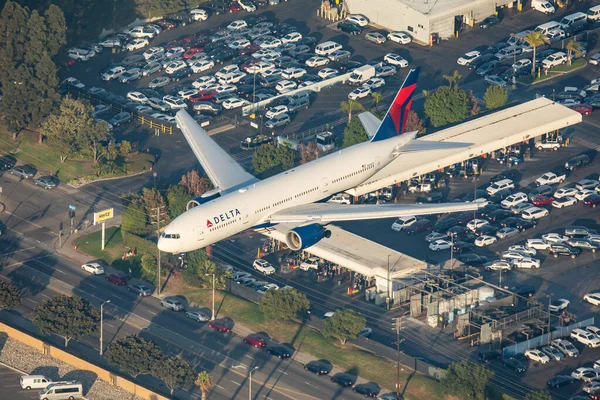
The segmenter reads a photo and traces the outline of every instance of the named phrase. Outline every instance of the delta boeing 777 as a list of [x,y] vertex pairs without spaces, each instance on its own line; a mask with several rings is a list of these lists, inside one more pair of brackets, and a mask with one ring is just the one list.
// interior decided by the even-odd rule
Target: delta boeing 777
[[411,105],[419,72],[418,68],[410,71],[381,123],[370,113],[362,120],[368,133],[373,130],[373,120],[380,124],[370,141],[349,147],[266,179],[260,180],[245,171],[232,157],[219,147],[185,110],[177,112],[176,119],[186,139],[215,188],[193,200],[197,205],[180,215],[165,228],[158,241],[160,251],[175,253],[192,251],[213,244],[250,228],[259,231],[263,228],[283,223],[295,225],[286,236],[287,245],[293,250],[305,249],[330,236],[327,224],[337,221],[362,220],[474,210],[485,204],[479,203],[409,204],[375,204],[347,205],[317,202],[333,195],[356,187],[384,168],[401,153],[468,147],[468,143],[445,143],[417,140],[415,132],[403,133],[406,117]]

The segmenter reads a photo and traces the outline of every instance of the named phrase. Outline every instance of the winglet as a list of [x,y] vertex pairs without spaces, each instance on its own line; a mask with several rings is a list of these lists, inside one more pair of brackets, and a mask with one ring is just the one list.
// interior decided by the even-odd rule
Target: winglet
[[420,67],[410,70],[396,96],[393,101],[376,133],[373,137],[371,141],[377,141],[384,140],[403,133],[406,121],[412,102],[413,97],[416,87],[418,76],[420,71]]

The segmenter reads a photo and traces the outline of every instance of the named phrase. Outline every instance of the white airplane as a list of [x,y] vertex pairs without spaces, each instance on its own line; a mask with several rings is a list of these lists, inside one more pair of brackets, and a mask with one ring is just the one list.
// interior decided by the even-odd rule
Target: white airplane
[[[361,220],[455,212],[473,210],[483,207],[486,203],[398,204],[373,204],[349,205],[326,203],[315,203],[334,194],[354,188],[382,170],[400,154],[410,152],[469,147],[468,143],[447,143],[415,140],[416,132],[403,133],[406,116],[411,104],[419,72],[418,68],[410,71],[383,120],[379,122],[372,114],[360,117],[368,133],[374,132],[370,141],[355,145],[261,181],[247,172],[208,135],[184,109],[176,113],[176,119],[185,137],[206,173],[216,188],[194,199],[198,205],[179,216],[165,228],[158,241],[160,251],[175,253],[193,251],[220,241],[248,229],[254,229],[258,232],[276,224],[284,223],[297,225],[287,234],[286,240],[289,248],[295,251],[305,249],[330,236],[327,224],[337,221]],[[378,129],[374,129],[375,123],[379,123]]]

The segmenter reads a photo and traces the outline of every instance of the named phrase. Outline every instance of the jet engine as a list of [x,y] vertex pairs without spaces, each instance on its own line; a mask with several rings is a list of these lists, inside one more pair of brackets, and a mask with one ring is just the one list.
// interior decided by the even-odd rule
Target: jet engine
[[331,236],[331,232],[324,227],[318,224],[311,224],[308,225],[297,227],[291,230],[286,236],[286,243],[289,248],[295,251],[298,251],[312,246],[324,238],[328,238]]
[[218,188],[216,188],[194,198],[187,203],[186,207],[186,211],[191,209],[195,207],[220,197],[222,191]]

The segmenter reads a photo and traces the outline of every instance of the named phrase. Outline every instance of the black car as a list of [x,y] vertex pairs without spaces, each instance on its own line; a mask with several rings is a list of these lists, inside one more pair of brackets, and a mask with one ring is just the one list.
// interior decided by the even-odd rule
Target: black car
[[413,224],[403,230],[409,235],[413,235],[431,230],[433,224],[432,223],[429,219],[424,218],[414,222]]
[[381,389],[376,383],[366,383],[362,384],[359,384],[352,388],[352,391],[365,396],[366,397],[376,397],[380,393]]
[[426,195],[418,198],[417,197],[416,203],[420,204],[435,203],[441,203],[443,200],[443,194],[440,192],[431,192]]
[[237,52],[236,50],[226,48],[228,49],[223,49],[213,56],[210,57],[216,62],[219,63],[224,63],[224,62],[232,59],[236,56]]
[[16,165],[16,161],[18,161],[13,156],[7,155],[8,156],[4,156],[0,157],[0,171],[8,170],[12,168]]
[[[464,226],[460,225],[456,225],[446,230],[446,234],[451,237],[455,237],[462,234],[469,232],[468,228]],[[434,228],[434,230],[438,231],[438,229]]]
[[358,25],[347,21],[343,21],[343,22],[338,23],[337,27],[340,31],[351,34],[352,35],[359,35],[361,34],[363,29]]
[[570,246],[564,243],[558,243],[554,244],[551,244],[548,250],[556,259],[560,256],[568,256],[574,259],[574,258],[578,257],[581,253],[581,249]]
[[268,353],[277,357],[281,359],[286,359],[290,357],[291,357],[291,351],[287,348],[283,346],[275,346],[271,347],[268,347],[267,350]]
[[499,203],[503,200],[505,199],[512,194],[512,190],[510,189],[504,189],[487,198],[488,202],[495,203]]
[[488,235],[489,236],[495,236],[496,233],[500,228],[496,226],[490,224],[486,224],[476,229],[475,232],[478,236]]
[[219,2],[213,2],[209,3],[204,3],[202,7],[213,13],[216,15],[222,14],[223,13],[227,13],[229,10],[227,6],[223,3]]
[[197,102],[193,104],[193,108],[196,112],[204,114],[208,114],[217,115],[222,111],[222,107],[220,105],[210,102]]
[[471,266],[480,266],[486,264],[488,261],[487,257],[478,254],[472,253],[465,253],[467,254],[462,254],[458,256],[459,261],[466,265]]
[[494,60],[490,61],[489,61],[477,68],[476,73],[477,75],[482,76],[489,75],[497,66],[499,61]]
[[552,186],[548,185],[541,185],[531,190],[528,194],[529,199],[531,200],[536,197],[539,196],[550,196],[554,193],[555,189]]
[[330,373],[333,367],[333,366],[329,361],[325,360],[315,360],[305,364],[304,369],[316,374],[317,375],[326,375]]
[[474,201],[478,199],[484,199],[488,196],[486,190],[480,189],[478,189],[474,191],[466,194],[462,199],[462,200],[466,202],[470,202]]
[[486,18],[480,23],[480,27],[484,29],[489,28],[500,23],[500,19],[496,16],[490,16]]
[[491,184],[501,180],[508,179],[515,181],[519,179],[520,175],[521,176],[519,172],[514,170],[508,170],[498,174],[490,179]]
[[556,375],[555,377],[547,381],[547,386],[551,388],[558,388],[574,383],[575,379],[572,377],[568,375]]
[[470,231],[466,231],[458,234],[454,236],[454,241],[457,242],[464,242],[473,243],[477,236],[476,234]]
[[493,54],[484,54],[474,60],[469,64],[469,68],[473,70],[476,70],[483,65],[489,62],[495,61],[496,63],[499,59]]
[[471,243],[464,241],[456,241],[458,242],[454,242],[453,249],[454,253],[461,253],[473,251],[475,250],[475,247],[473,243]]
[[457,225],[458,224],[457,220],[453,217],[449,217],[437,222],[434,226],[433,230],[437,231],[438,232],[445,232],[449,229]]
[[534,286],[529,284],[524,284],[516,287],[511,288],[510,290],[518,295],[525,297],[529,297],[533,296],[536,292],[536,290]]
[[342,72],[349,72],[363,65],[362,64],[362,63],[356,61],[348,60],[341,64],[338,69]]
[[527,365],[519,360],[519,359],[511,357],[512,358],[505,359],[503,363],[505,367],[506,367],[515,371],[519,373],[525,372],[527,369]]
[[346,387],[352,386],[355,382],[357,377],[346,373],[338,373],[331,377],[331,381],[341,386]]
[[172,81],[178,81],[181,79],[191,76],[193,72],[191,68],[189,67],[185,67],[169,75]]
[[488,363],[493,360],[499,359],[500,357],[500,352],[496,351],[487,351],[483,352],[478,353],[478,359],[479,361],[484,363]]
[[590,157],[584,154],[572,158],[565,163],[565,168],[570,171],[573,171],[590,163]]
[[296,79],[299,83],[309,82],[319,82],[323,79],[317,75],[311,74],[306,74],[301,77]]
[[491,213],[500,209],[501,209],[501,205],[497,204],[490,203],[485,206],[477,211],[477,215],[482,218],[487,218]]
[[317,43],[318,41],[319,40],[315,37],[310,36],[306,36],[301,39],[301,40],[297,42],[297,45],[306,45],[311,46]]
[[475,218],[474,212],[472,211],[464,211],[466,212],[456,213],[455,217],[459,224],[464,225],[465,225],[469,222]]
[[[519,223],[522,219],[521,218],[512,216],[513,217],[508,217],[500,220],[499,224],[503,227],[509,227],[516,228]],[[515,215],[511,212],[510,211],[508,215]],[[506,211],[508,210],[503,210]]]

